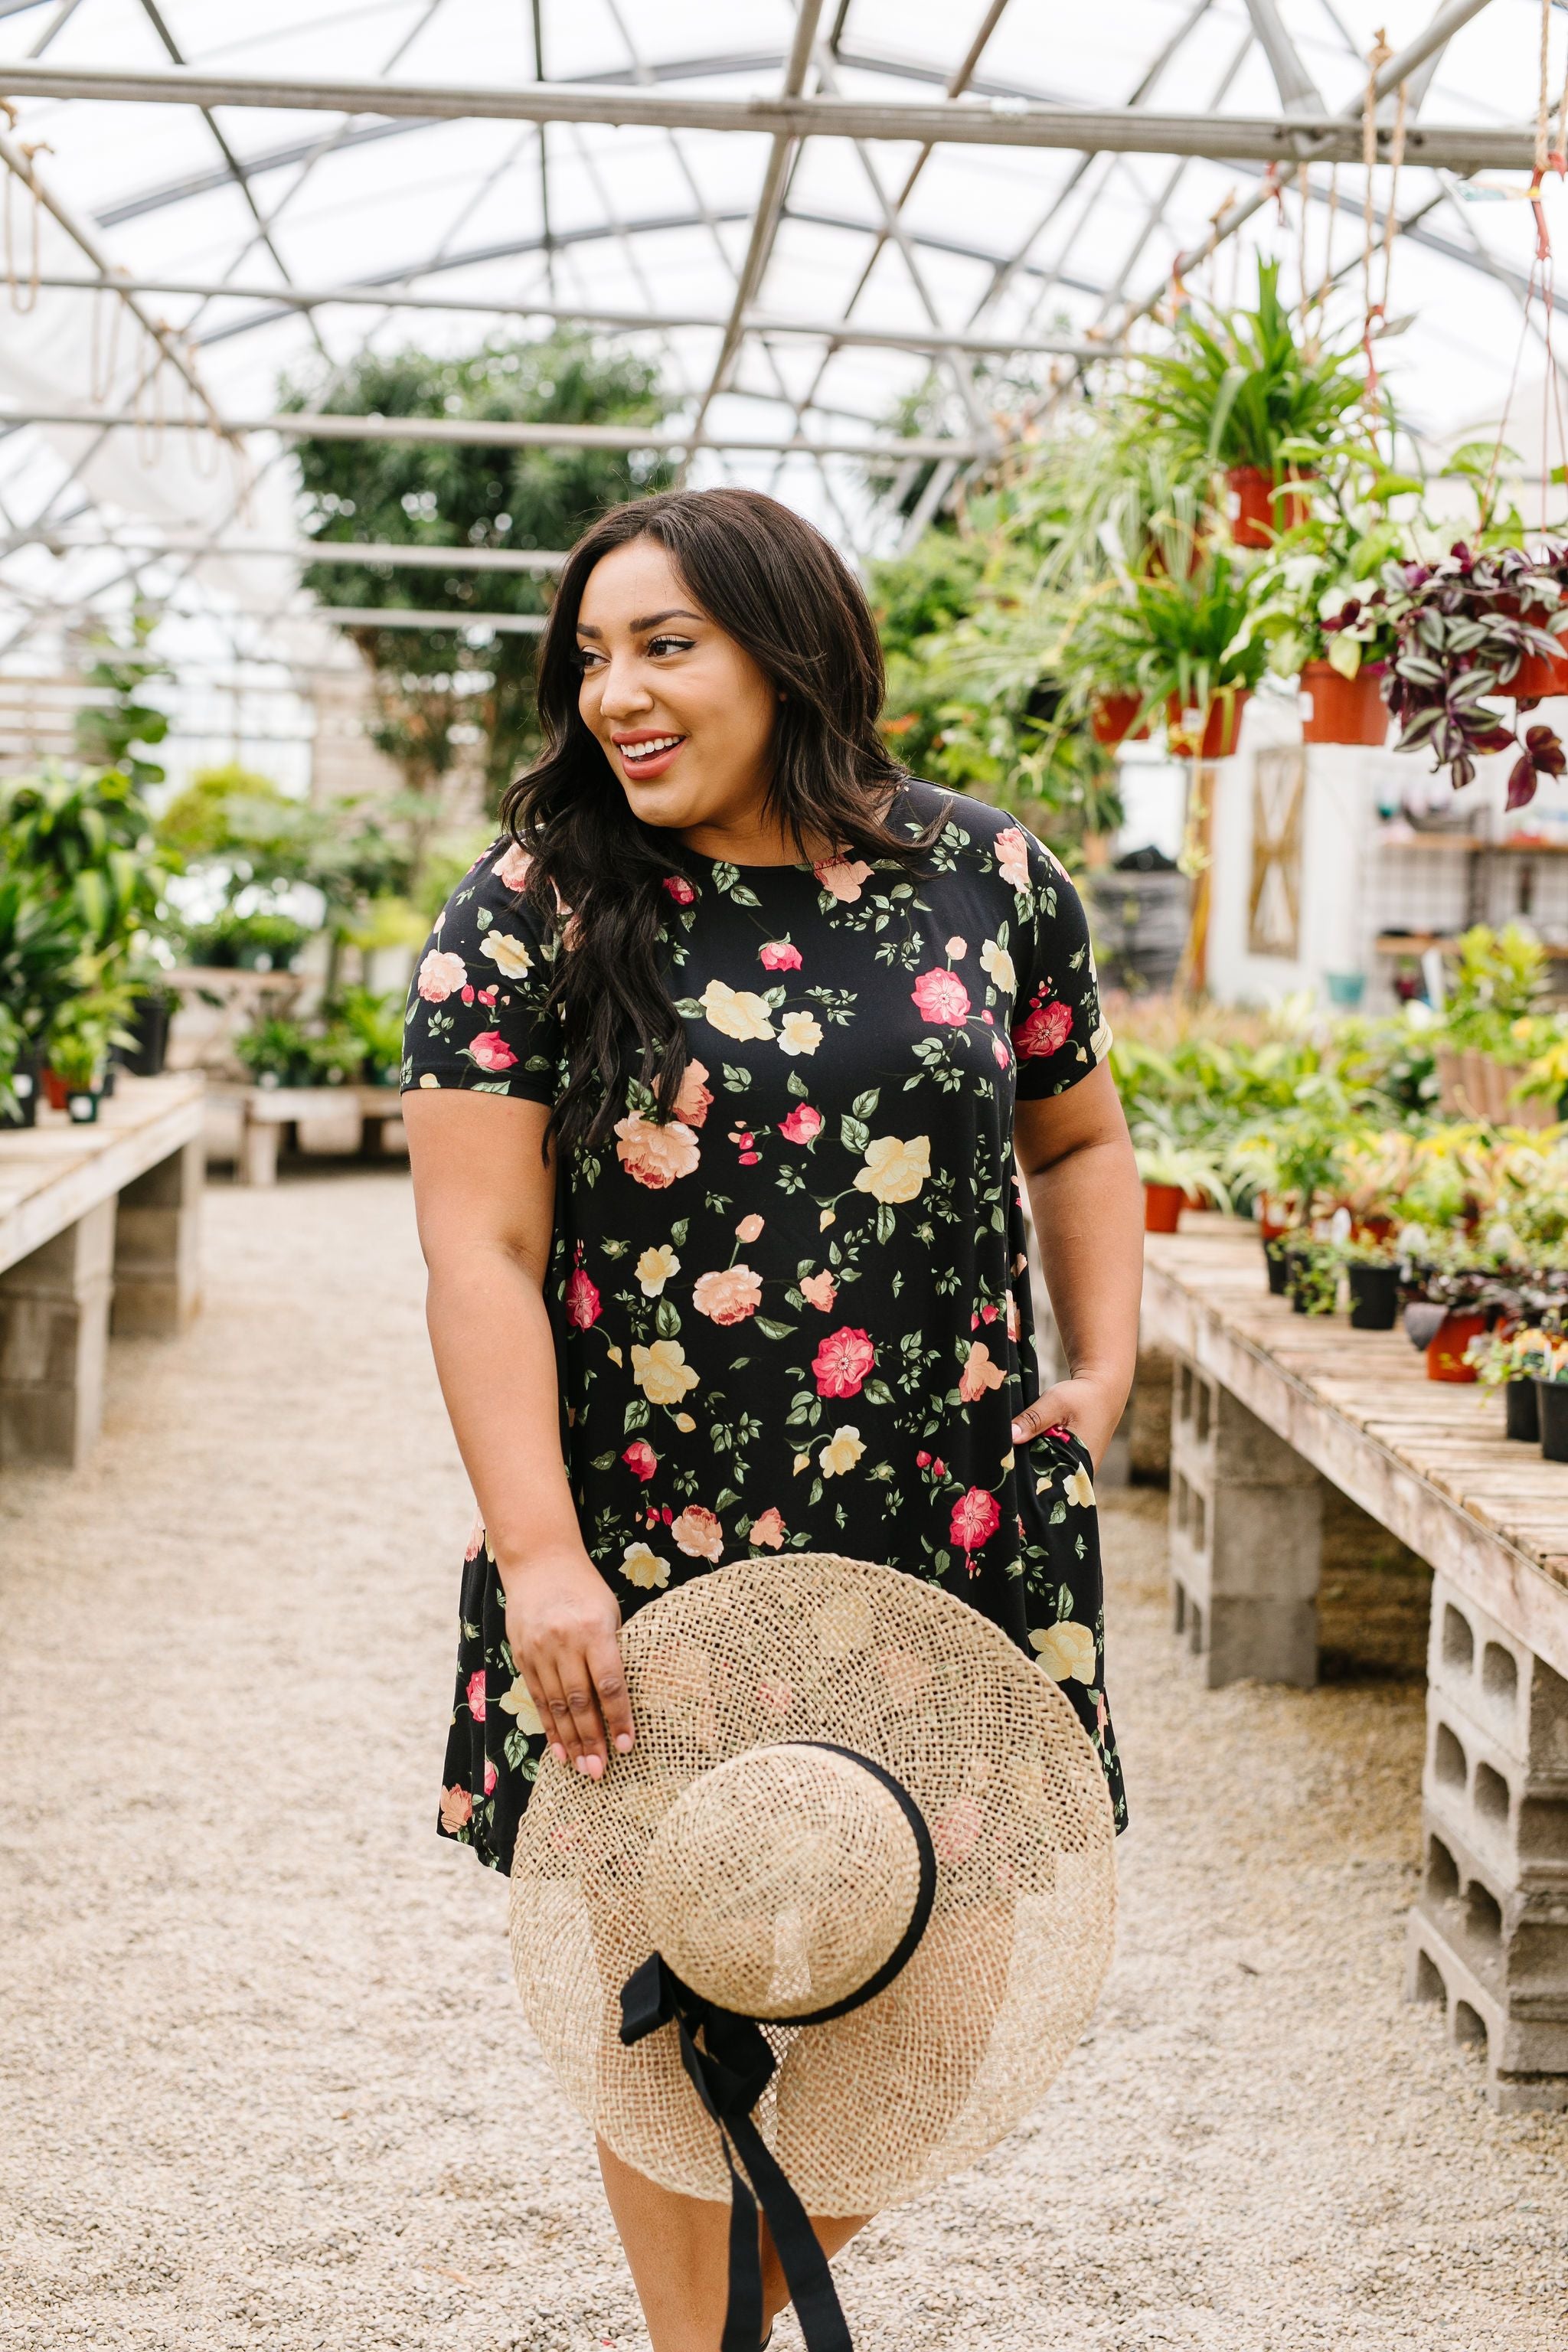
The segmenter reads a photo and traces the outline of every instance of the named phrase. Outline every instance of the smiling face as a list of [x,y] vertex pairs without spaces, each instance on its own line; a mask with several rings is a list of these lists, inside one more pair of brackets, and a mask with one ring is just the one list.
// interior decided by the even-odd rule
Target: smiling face
[[778,693],[753,658],[702,611],[661,543],[641,537],[614,549],[596,563],[584,587],[578,615],[579,708],[639,821],[674,832],[701,854],[744,863],[779,862],[799,854],[763,815]]

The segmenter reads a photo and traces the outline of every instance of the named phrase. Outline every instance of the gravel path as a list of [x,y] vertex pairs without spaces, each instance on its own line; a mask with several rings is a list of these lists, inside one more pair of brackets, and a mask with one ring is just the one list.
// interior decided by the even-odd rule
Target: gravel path
[[[562,2106],[520,2021],[507,1977],[501,1885],[431,1835],[468,1499],[426,1359],[406,1179],[354,1172],[210,1196],[208,1313],[183,1344],[117,1346],[106,1439],[83,1475],[6,1475],[0,1491],[0,2346],[20,2352],[96,2351],[647,2352],[582,2127]],[[1474,2062],[1446,2048],[1433,2012],[1401,2002],[1402,1919],[1418,1854],[1419,1685],[1363,1677],[1306,1695],[1247,1687],[1205,1697],[1175,1671],[1161,1580],[1163,1496],[1139,1494],[1108,1510],[1112,1683],[1136,1824],[1123,1844],[1122,1948],[1096,2026],[1036,2124],[952,2189],[877,2222],[839,2264],[863,2352],[1148,2352],[1156,2346],[1268,2352],[1403,2345],[1545,2352],[1568,2338],[1568,2118],[1492,2116]]]

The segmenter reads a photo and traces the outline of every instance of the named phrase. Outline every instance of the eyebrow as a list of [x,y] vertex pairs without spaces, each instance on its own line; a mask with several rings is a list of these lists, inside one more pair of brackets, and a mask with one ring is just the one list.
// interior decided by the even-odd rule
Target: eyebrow
[[[659,613],[633,619],[629,625],[632,633],[643,633],[668,620],[678,617],[684,617],[700,622],[703,616],[686,608],[669,608]],[[595,626],[578,622],[577,628],[580,635],[601,639],[604,633]]]

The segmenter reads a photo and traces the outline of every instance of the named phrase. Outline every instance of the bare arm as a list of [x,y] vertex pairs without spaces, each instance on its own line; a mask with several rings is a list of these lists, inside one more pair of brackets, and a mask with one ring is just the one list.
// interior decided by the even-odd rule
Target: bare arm
[[1063,1424],[1083,1438],[1098,1467],[1123,1410],[1135,1369],[1143,1255],[1143,1197],[1126,1125],[1109,1067],[1102,1066],[1062,1096],[1018,1104],[1015,1122],[1016,1156],[1028,1192],[1047,1284],[1067,1358],[1069,1375],[1022,1412],[1012,1433],[1018,1442]]
[[433,1089],[403,1096],[420,1239],[428,1271],[427,1321],[443,1393],[505,1592],[508,1641],[556,1756],[597,1778],[605,1766],[609,1738],[622,1753],[632,1747],[633,1728],[618,1648],[619,1604],[585,1551],[560,1449],[558,1369],[542,1286],[550,1258],[555,1175],[540,1155],[549,1112],[526,1100]]

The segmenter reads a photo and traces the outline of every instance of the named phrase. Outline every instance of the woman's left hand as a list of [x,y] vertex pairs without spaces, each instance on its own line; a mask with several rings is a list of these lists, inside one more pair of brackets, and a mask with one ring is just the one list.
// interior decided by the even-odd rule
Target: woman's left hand
[[1067,1428],[1087,1446],[1097,1471],[1124,1410],[1125,1397],[1115,1395],[1107,1385],[1087,1375],[1060,1381],[1016,1415],[1011,1428],[1015,1443],[1021,1445],[1054,1428]]

